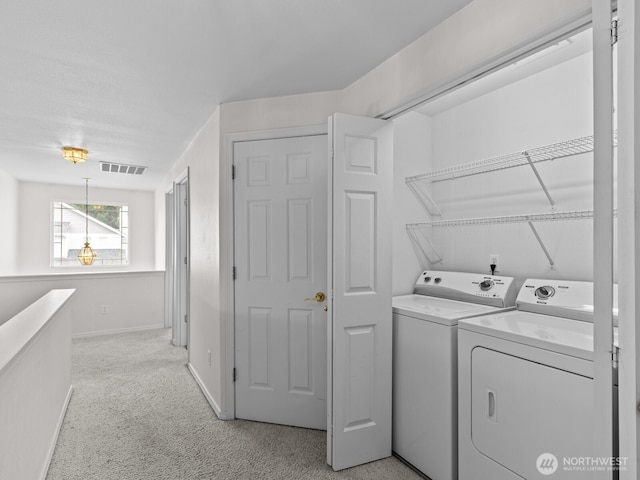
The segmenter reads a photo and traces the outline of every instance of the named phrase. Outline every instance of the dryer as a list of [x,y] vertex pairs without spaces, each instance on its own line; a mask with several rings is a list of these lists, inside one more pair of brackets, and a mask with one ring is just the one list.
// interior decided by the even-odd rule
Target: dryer
[[457,324],[462,319],[514,309],[516,289],[512,278],[460,272],[423,271],[415,283],[414,294],[393,297],[393,452],[433,480],[451,480],[457,478]]
[[458,344],[459,391],[459,480],[491,479],[495,480],[540,479],[552,474],[554,479],[574,479],[580,476],[580,465],[567,465],[565,459],[572,461],[594,456],[592,419],[595,414],[593,400],[593,284],[589,282],[526,279],[516,299],[517,310],[459,321]]

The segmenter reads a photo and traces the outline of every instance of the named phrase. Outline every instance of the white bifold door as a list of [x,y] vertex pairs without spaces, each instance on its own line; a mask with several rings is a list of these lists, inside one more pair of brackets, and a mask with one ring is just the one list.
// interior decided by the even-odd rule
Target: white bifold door
[[234,143],[235,281],[235,416],[239,418],[328,430],[328,464],[338,470],[391,455],[391,336],[392,332],[391,287],[392,128],[386,121],[337,113],[329,119],[329,134]]
[[335,113],[329,120],[329,132],[332,148],[329,233],[329,277],[331,296],[329,307],[329,341],[331,346],[329,355],[328,462],[336,471],[342,469],[390,456],[392,435],[392,318],[391,295],[393,144],[393,129],[389,121]]

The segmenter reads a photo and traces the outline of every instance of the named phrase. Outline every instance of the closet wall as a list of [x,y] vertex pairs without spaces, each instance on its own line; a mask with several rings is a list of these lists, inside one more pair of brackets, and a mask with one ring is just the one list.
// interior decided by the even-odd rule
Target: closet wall
[[[422,111],[429,115],[431,127],[426,136],[431,138],[431,148],[423,152],[425,171],[435,170],[469,162],[504,155],[592,134],[592,55],[587,53],[457,105],[440,110],[434,105],[425,107]],[[442,261],[430,264],[433,269],[456,270],[489,273],[489,254],[499,254],[499,273],[520,278],[562,278],[584,280],[592,280],[592,219],[534,223],[534,225],[554,263],[554,270],[527,223],[428,228],[424,230]],[[555,204],[553,208],[528,165],[429,184],[424,183],[442,212],[442,216],[430,215],[424,210],[413,221],[486,217],[593,209],[593,154],[588,153],[535,164]]]

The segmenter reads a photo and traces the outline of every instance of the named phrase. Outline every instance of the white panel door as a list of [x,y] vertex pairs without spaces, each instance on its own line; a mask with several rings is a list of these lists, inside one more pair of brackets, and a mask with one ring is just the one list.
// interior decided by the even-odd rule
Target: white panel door
[[327,285],[327,136],[322,135],[235,143],[234,152],[235,257],[236,275],[235,287],[236,375],[236,418],[322,429],[326,429],[326,352],[327,346],[325,301],[316,301],[313,297],[319,292],[325,293]]
[[332,186],[329,201],[332,214],[329,236],[329,277],[331,290],[329,336],[331,343],[329,360],[328,445],[328,463],[336,470],[391,456],[392,372],[391,242],[393,161],[393,129],[390,123],[382,120],[335,113],[329,120],[330,143],[333,151],[332,172]]

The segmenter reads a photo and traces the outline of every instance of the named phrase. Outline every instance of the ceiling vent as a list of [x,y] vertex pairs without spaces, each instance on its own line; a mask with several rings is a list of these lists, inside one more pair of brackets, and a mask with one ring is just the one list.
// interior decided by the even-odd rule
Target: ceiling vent
[[130,165],[124,164],[119,164],[100,161],[100,168],[102,172],[113,173],[120,173],[138,175],[142,174],[146,171],[147,167],[145,166]]

